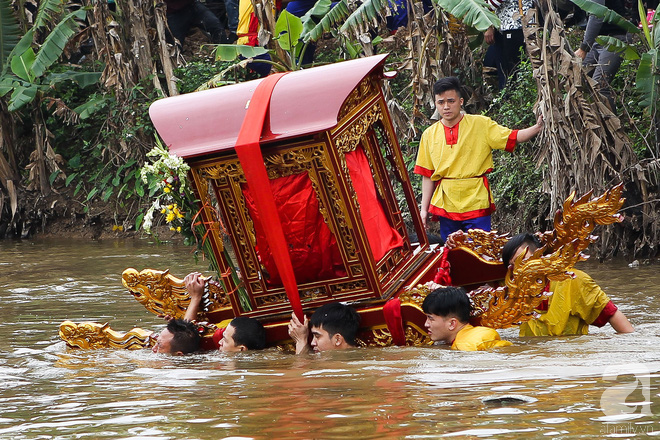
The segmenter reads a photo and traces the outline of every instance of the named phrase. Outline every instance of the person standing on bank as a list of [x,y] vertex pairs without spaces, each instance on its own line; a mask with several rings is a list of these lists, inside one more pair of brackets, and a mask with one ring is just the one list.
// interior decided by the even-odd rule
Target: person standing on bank
[[[612,110],[615,110],[615,102],[610,83],[621,66],[623,59],[620,53],[608,50],[595,41],[598,36],[610,36],[629,44],[633,38],[624,29],[612,23],[605,23],[602,19],[590,14],[581,45],[575,54],[583,60],[583,67],[595,67],[591,77],[601,85],[600,92],[608,101]],[[622,16],[626,16],[625,4],[624,0],[592,0],[596,3],[607,7]]]
[[464,101],[461,94],[461,83],[455,76],[439,79],[434,85],[433,90],[436,108],[442,119],[425,130],[421,138],[414,173],[422,175],[422,197],[420,213],[423,225],[427,229],[429,213],[439,217],[440,222],[440,231],[443,241],[453,231],[475,228],[491,231],[491,214],[495,209],[487,175],[493,170],[492,149],[498,149],[513,152],[517,143],[529,140],[538,134],[543,126],[543,119],[540,114],[535,125],[519,130],[513,130],[499,125],[486,116],[464,114],[461,110]]
[[506,85],[508,78],[514,74],[521,60],[521,51],[524,47],[524,37],[522,27],[522,17],[529,9],[533,7],[533,0],[487,0],[487,3],[499,18],[501,23],[500,29],[495,29],[492,25],[484,34],[484,39],[487,44],[495,46],[497,71],[498,71],[499,90],[503,89]]

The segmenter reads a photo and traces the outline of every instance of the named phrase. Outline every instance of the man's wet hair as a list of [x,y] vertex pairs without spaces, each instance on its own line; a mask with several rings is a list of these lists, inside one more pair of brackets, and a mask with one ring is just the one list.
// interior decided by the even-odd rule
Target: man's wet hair
[[331,337],[338,333],[343,337],[347,344],[354,346],[356,345],[356,336],[360,325],[361,319],[358,313],[351,307],[338,302],[334,302],[322,306],[313,313],[309,323],[310,327],[316,327],[325,330]]
[[459,97],[463,96],[462,90],[462,86],[459,79],[456,77],[453,76],[449,77],[442,78],[435,82],[433,89],[433,95],[440,95],[447,91],[454,90],[458,93]]
[[236,346],[243,345],[249,350],[258,350],[263,349],[266,345],[266,332],[261,322],[253,318],[247,317],[235,317],[230,323],[235,330],[233,337]]
[[197,352],[201,346],[201,336],[195,324],[189,321],[186,321],[182,319],[171,319],[167,325],[167,329],[172,333],[173,337],[170,347],[171,354],[179,352],[186,354]]
[[422,306],[424,313],[436,315],[444,318],[454,316],[462,323],[468,323],[470,318],[471,308],[471,304],[466,292],[462,287],[455,287],[452,286],[439,288],[428,294],[424,300]]
[[511,263],[512,258],[521,246],[526,246],[529,250],[533,252],[543,246],[538,236],[530,233],[523,233],[514,236],[503,246],[502,253],[502,259],[503,263],[507,268]]

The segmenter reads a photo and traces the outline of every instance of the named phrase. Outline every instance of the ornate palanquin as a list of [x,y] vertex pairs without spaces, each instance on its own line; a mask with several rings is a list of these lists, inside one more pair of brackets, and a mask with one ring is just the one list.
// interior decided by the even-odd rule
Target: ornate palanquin
[[[323,227],[327,227],[331,236],[330,241],[336,242],[335,270],[326,270],[324,276],[315,278],[296,272],[296,278],[309,280],[297,283],[303,308],[312,309],[331,301],[377,301],[392,298],[404,285],[407,277],[420,269],[432,259],[426,239],[413,245],[404,221],[404,212],[412,218],[413,229],[417,236],[424,237],[410,183],[381,89],[385,55],[288,74],[280,80],[274,90],[261,141],[261,150],[269,179],[276,181],[302,175],[309,182]],[[242,286],[228,285],[230,291],[243,290],[249,300],[249,308],[239,301],[236,292],[230,295],[233,314],[260,317],[290,314],[291,307],[282,283],[273,282],[272,267],[265,267],[266,256],[253,218],[258,215],[249,206],[249,191],[240,161],[233,147],[237,128],[219,129],[204,148],[190,149],[188,141],[190,133],[187,129],[169,130],[188,118],[209,116],[202,103],[191,114],[187,103],[164,100],[154,104],[150,111],[157,129],[172,152],[183,157],[191,167],[190,175],[197,194],[202,201],[204,220],[208,222],[221,221],[228,233],[228,237],[221,237],[220,228],[213,229],[208,237],[221,261],[221,271],[232,270],[232,263],[226,261],[220,252],[226,244],[231,246],[242,281]],[[377,250],[379,237],[370,237],[370,224],[364,221],[361,210],[379,211],[378,221],[385,227],[379,233],[385,236],[389,233],[396,245]],[[252,95],[250,88],[235,109],[211,104],[216,112],[234,114],[242,111]],[[206,95],[212,103],[224,101],[222,87]],[[395,185],[399,187],[407,202],[406,206],[400,207],[395,197]],[[283,199],[296,196],[296,186],[290,195],[284,192]],[[369,194],[361,187],[370,187],[374,193]],[[290,115],[286,118],[278,119],[283,111]],[[216,218],[216,205],[222,218]],[[356,178],[360,180],[359,186],[353,185]],[[176,101],[190,100],[190,95]],[[299,250],[292,246],[291,254]]]
[[[429,244],[420,219],[416,200],[381,89],[385,56],[381,55],[286,74],[274,82],[255,156],[262,158],[270,186],[254,188],[235,147],[244,118],[260,80],[164,99],[153,104],[149,112],[157,130],[172,153],[184,158],[191,168],[190,181],[199,200],[200,214],[219,269],[222,287],[209,284],[206,310],[197,318],[221,326],[235,316],[255,317],[265,324],[269,345],[285,345],[290,342],[287,332],[293,298],[280,279],[279,265],[274,262],[265,230],[279,220],[287,244],[302,309],[308,314],[325,303],[337,301],[350,302],[362,316],[361,345],[428,345],[421,304],[438,272],[449,268],[453,285],[467,286],[483,324],[501,329],[529,319],[544,296],[543,289],[548,279],[566,277],[588,243],[593,225],[615,222],[621,190],[595,201],[569,199],[562,215],[555,220],[555,230],[543,236],[553,253],[543,256],[541,251],[508,275],[499,258],[506,236],[471,230],[451,252]],[[183,317],[189,301],[182,280],[164,271],[127,269],[122,276],[123,285],[152,313]],[[68,322],[59,332],[70,346],[92,347],[98,345],[76,335],[94,333],[87,322],[78,333]],[[268,191],[276,204],[279,219],[263,218],[254,191]],[[108,341],[107,327],[98,332]],[[473,290],[487,282],[490,287]]]

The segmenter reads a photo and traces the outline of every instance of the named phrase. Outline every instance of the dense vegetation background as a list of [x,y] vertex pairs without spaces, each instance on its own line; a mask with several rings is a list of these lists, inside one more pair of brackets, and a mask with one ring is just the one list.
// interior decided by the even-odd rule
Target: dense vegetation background
[[[305,42],[317,42],[315,63],[329,63],[371,54],[389,52],[388,69],[399,72],[396,78],[385,83],[385,91],[407,162],[412,171],[419,135],[432,121],[431,85],[439,76],[458,75],[469,89],[467,111],[487,114],[501,124],[519,129],[535,123],[534,112],[544,112],[547,129],[533,142],[520,145],[514,155],[498,154],[492,180],[498,209],[493,222],[500,231],[542,230],[550,228],[554,213],[572,190],[581,195],[593,188],[598,194],[622,180],[626,189],[625,223],[606,228],[597,250],[599,256],[657,256],[659,236],[660,126],[657,108],[660,85],[660,30],[644,28],[635,37],[633,48],[639,56],[629,55],[613,83],[617,104],[616,113],[609,110],[571,52],[579,43],[582,31],[579,27],[567,27],[548,0],[539,0],[537,8],[525,17],[526,61],[508,88],[500,92],[482,65],[485,49],[481,32],[498,21],[481,0],[434,0],[434,10],[424,15],[421,2],[410,2],[408,26],[391,35],[384,25],[389,3],[369,0],[358,5],[344,1],[331,10],[328,0],[320,0],[312,11],[297,24],[287,20],[286,32],[274,17],[260,17],[264,47],[270,50],[277,69],[297,69],[296,52]],[[189,37],[181,50],[167,43],[164,4],[134,0],[69,2],[60,0],[0,1],[0,236],[18,237],[64,227],[94,238],[104,233],[139,233],[144,211],[150,206],[153,189],[140,180],[140,169],[156,140],[148,115],[148,107],[155,99],[254,78],[239,58],[242,49],[214,51],[200,31]]]

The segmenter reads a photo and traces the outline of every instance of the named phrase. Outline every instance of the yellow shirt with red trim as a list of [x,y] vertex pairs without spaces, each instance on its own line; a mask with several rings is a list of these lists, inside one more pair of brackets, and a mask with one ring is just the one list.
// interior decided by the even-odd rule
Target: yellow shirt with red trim
[[[582,271],[573,269],[576,278],[551,282],[549,290],[553,293],[549,298],[547,311],[538,311],[540,317],[521,324],[519,331],[520,336],[541,336],[580,335],[587,334],[589,325],[594,323],[611,301],[590,276]],[[610,317],[616,310],[616,306],[610,314]]]
[[257,34],[258,30],[258,22],[254,12],[253,3],[249,0],[239,0],[239,19],[237,27],[237,34],[239,38],[237,39],[236,44],[253,46],[253,47],[258,45],[258,38]]
[[[259,22],[254,12],[254,7],[251,0],[239,0],[239,12],[238,10],[239,19],[237,27],[237,34],[238,38],[235,44],[252,46],[254,47],[259,46],[258,36]],[[276,16],[278,11],[281,9],[281,0],[276,0],[273,6],[273,15]]]
[[457,334],[455,339],[451,346],[451,350],[472,351],[480,351],[487,350],[494,347],[502,347],[512,345],[510,341],[501,340],[497,331],[489,327],[479,326],[475,327],[467,323]]
[[425,130],[421,138],[414,172],[430,178],[437,183],[429,207],[429,213],[455,220],[466,220],[491,214],[495,209],[486,175],[493,169],[492,150],[497,149],[512,152],[516,144],[517,131],[501,126],[486,116],[465,114],[457,124],[450,128],[446,127],[439,121]]

